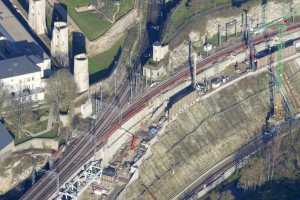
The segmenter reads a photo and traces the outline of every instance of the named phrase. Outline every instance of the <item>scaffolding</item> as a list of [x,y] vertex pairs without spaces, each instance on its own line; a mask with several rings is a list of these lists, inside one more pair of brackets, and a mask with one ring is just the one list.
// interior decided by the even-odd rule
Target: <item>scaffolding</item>
[[78,198],[82,193],[86,189],[93,183],[98,183],[101,181],[102,173],[103,169],[101,160],[93,160],[84,165],[79,173],[73,178],[65,183],[60,187],[58,195],[53,199],[58,200],[62,200],[66,199],[71,200],[77,200]]
[[279,100],[277,104],[278,109],[278,113],[282,115],[281,118],[285,117],[285,119],[289,119],[293,117],[295,113],[294,114],[294,109],[292,104],[290,102],[287,94],[288,94],[284,85],[284,79],[286,78],[284,74],[284,64],[282,60],[283,60],[283,49],[285,48],[285,44],[283,40],[283,36],[284,32],[288,28],[287,23],[291,22],[294,23],[294,21],[295,15],[299,15],[299,11],[295,12],[294,6],[295,7],[293,0],[292,0],[288,2],[289,8],[289,9],[282,8],[284,15],[281,19],[281,23],[277,23],[276,28],[277,26],[278,38],[278,42],[277,49],[278,47],[277,59],[278,63],[276,67],[276,87],[277,95],[282,97],[281,98],[281,106]]

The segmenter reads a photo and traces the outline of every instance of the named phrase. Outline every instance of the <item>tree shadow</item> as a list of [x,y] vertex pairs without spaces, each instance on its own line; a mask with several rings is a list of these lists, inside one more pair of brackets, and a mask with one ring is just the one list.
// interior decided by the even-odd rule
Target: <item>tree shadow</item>
[[[300,184],[300,180],[294,180],[286,178],[283,178],[279,180],[273,181],[269,181],[260,186],[255,189],[250,189],[246,190],[239,187],[238,184],[238,178],[231,181],[222,183],[222,184],[217,187],[217,192],[220,193],[227,191],[231,191],[235,198],[235,200],[298,200],[300,195],[300,191],[299,188]],[[205,200],[209,200],[208,194],[205,199]]]
[[242,5],[243,4],[249,1],[250,0],[231,0],[231,3],[233,7],[241,7]]
[[[62,3],[54,3],[52,15],[51,24],[51,30],[52,30],[53,30],[54,24],[54,22],[60,21],[67,22],[68,13],[68,9],[66,5]],[[50,31],[49,35],[51,36],[53,31]]]
[[28,12],[29,10],[29,0],[18,0],[18,1],[25,11]]
[[85,35],[81,32],[72,32],[72,39],[73,37],[72,46],[73,49],[72,50],[73,55],[81,54],[82,53],[86,53],[86,39]]
[[239,189],[239,194],[235,196],[237,200],[251,200],[255,199],[276,200],[295,200],[299,199],[300,193],[299,186],[300,188],[300,180],[294,180],[286,178],[285,178],[275,181],[270,181],[259,187],[254,190],[247,190],[247,191]]
[[70,50],[70,69],[73,74],[74,70],[74,57],[79,54],[86,53],[86,39],[85,35],[81,32],[72,32],[72,48]]

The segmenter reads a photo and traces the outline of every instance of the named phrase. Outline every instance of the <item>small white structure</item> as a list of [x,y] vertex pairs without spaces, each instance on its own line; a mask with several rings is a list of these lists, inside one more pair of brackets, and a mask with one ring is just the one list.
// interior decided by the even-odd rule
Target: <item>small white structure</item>
[[155,42],[153,45],[153,61],[158,62],[162,60],[168,53],[169,51],[169,47],[168,45],[164,46],[162,46],[159,42]]
[[19,57],[8,59],[0,61],[0,84],[9,92],[13,95],[21,95],[23,94],[30,98],[34,101],[40,101],[44,99],[44,84],[42,81],[42,72],[40,68],[26,56]]
[[84,54],[79,54],[74,57],[74,79],[77,86],[77,92],[80,93],[81,93],[88,90],[89,88],[89,80],[88,61],[88,57],[83,53]]
[[47,29],[46,24],[46,0],[29,0],[29,8],[28,19],[30,27],[38,34],[45,34]]
[[204,45],[203,50],[206,52],[208,52],[212,50],[213,46],[211,44],[207,43],[208,44]]
[[70,120],[70,116],[69,115],[64,113],[60,113],[59,116],[60,121],[64,127],[66,127],[70,126],[70,122],[71,124]]
[[68,27],[66,22],[65,22],[59,21],[61,22],[56,22],[54,23],[54,27],[52,35],[51,46],[51,56],[57,60],[61,66],[66,67],[70,66],[69,65],[68,45]]
[[41,74],[42,78],[44,78],[48,77],[51,72],[51,60],[47,57],[43,59],[40,58],[34,55],[29,55],[31,56],[28,56],[30,60],[36,64],[41,70]]
[[93,108],[92,103],[91,99],[90,99],[85,102],[87,103],[82,104],[80,108],[81,113],[82,117],[82,118],[86,118],[92,115],[93,111],[92,106]]
[[294,43],[296,50],[296,51],[300,51],[300,40],[295,41]]

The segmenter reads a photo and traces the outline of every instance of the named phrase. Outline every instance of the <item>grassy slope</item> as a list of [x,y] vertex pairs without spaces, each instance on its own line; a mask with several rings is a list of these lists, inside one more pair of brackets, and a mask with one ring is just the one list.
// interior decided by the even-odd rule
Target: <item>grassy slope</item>
[[166,39],[169,35],[171,33],[174,31],[187,20],[195,13],[201,12],[215,7],[220,5],[227,4],[231,1],[227,0],[209,0],[211,1],[203,0],[197,1],[193,3],[190,7],[187,7],[186,4],[187,0],[182,0],[180,4],[175,8],[170,17],[170,18],[166,32],[164,34],[164,39]]
[[51,131],[45,133],[36,137],[26,136],[25,136],[21,138],[15,138],[15,143],[16,145],[19,144],[23,143],[31,139],[36,138],[41,138],[56,139],[58,137],[56,132],[51,130]]
[[134,0],[121,0],[120,5],[120,9],[118,14],[117,15],[117,19],[118,19],[124,15],[130,10],[132,9],[134,4]]
[[89,58],[89,73],[92,74],[93,74],[102,70],[106,69],[112,62],[120,47],[122,47],[124,41],[124,37],[119,40],[119,41],[115,43],[113,47],[107,51],[104,52],[93,57]]

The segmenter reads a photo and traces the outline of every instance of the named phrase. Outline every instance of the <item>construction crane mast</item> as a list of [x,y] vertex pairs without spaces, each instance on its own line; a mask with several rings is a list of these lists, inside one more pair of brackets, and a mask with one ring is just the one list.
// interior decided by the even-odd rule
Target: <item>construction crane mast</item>
[[266,14],[267,0],[262,0],[262,6],[261,4],[262,8],[262,25],[265,25],[267,20],[266,19]]
[[287,93],[284,86],[284,64],[282,60],[283,60],[283,50],[285,47],[285,43],[283,40],[283,32],[287,29],[287,25],[286,24],[288,19],[286,16],[283,20],[283,23],[278,24],[277,26],[278,34],[278,38],[279,42],[277,46],[278,50],[277,51],[277,62],[278,62],[275,68],[275,76],[276,80],[275,89],[275,118],[280,119],[281,119],[285,116],[287,118],[291,117],[293,114],[293,110],[292,105],[289,101],[287,95]]
[[[274,109],[274,117],[276,120],[280,120],[284,118],[289,118],[293,116],[293,109],[292,105],[289,101],[287,95],[284,85],[284,74],[283,51],[285,47],[285,42],[283,39],[284,33],[288,27],[287,23],[291,21],[292,23],[294,20],[294,16],[295,14],[293,9],[285,10],[285,6],[282,7],[282,11],[283,17],[279,18],[267,23],[265,18],[266,6],[267,2],[263,0],[262,3],[262,15],[263,17],[261,25],[253,31],[254,35],[256,33],[263,32],[265,33],[265,37],[269,37],[266,32],[267,28],[272,27],[276,28],[277,32],[277,42],[276,46],[277,50],[276,59],[277,62],[274,67],[274,70],[272,69],[273,61],[270,55],[269,64],[269,72],[272,73],[271,81],[274,88],[272,94],[272,99],[273,104],[271,109]],[[268,40],[266,45],[269,50],[270,51],[267,53],[271,54],[271,47]],[[292,7],[294,1],[290,1],[288,5]],[[251,59],[251,53],[250,55],[250,61]],[[285,12],[288,11],[288,13]]]

